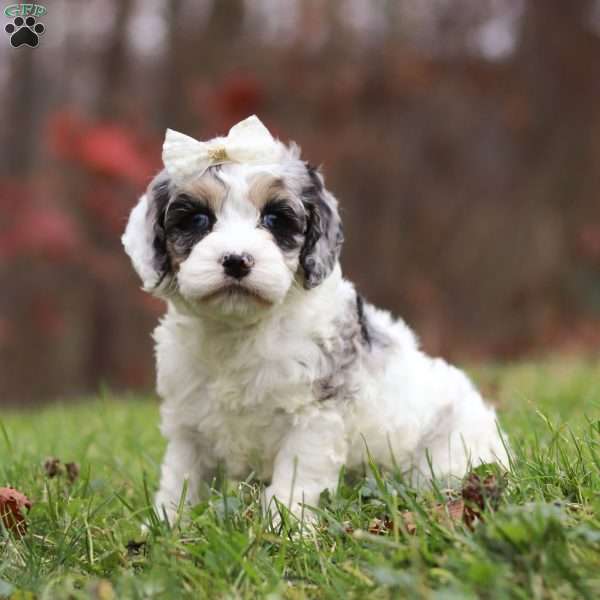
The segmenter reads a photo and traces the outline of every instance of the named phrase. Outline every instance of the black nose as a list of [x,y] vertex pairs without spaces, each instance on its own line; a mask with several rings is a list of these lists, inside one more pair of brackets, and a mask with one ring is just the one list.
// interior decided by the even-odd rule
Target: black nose
[[223,256],[222,261],[223,268],[226,275],[233,277],[237,279],[241,279],[248,275],[251,269],[254,264],[254,260],[252,256],[246,253],[240,254],[227,254]]

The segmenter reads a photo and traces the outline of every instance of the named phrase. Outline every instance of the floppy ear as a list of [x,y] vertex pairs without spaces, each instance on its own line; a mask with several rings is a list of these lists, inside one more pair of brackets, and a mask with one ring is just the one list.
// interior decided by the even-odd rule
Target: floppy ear
[[320,284],[332,271],[339,257],[343,240],[343,235],[341,223],[337,208],[337,201],[324,187],[323,178],[316,168],[306,165],[311,184],[302,191],[304,207],[307,213],[307,227],[304,245],[300,254],[300,263],[304,272],[304,289],[310,289]]
[[142,280],[144,290],[155,293],[159,292],[161,284],[170,271],[170,261],[166,249],[164,218],[168,202],[171,195],[171,182],[166,171],[162,171],[152,182],[131,213],[122,240],[126,252],[129,256],[136,271]]

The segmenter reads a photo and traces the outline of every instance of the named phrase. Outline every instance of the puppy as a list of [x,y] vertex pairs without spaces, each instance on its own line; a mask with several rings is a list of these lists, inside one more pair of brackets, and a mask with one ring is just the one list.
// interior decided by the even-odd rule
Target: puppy
[[187,502],[193,504],[221,464],[233,478],[243,478],[252,472],[269,484],[264,494],[267,507],[274,496],[298,515],[304,505],[316,505],[322,491],[336,487],[341,467],[356,468],[363,464],[368,452],[379,464],[399,466],[416,485],[438,478],[460,478],[474,464],[497,461],[508,464],[505,448],[492,408],[488,407],[465,374],[443,361],[425,356],[407,325],[364,301],[352,284],[342,277],[339,259],[343,236],[336,198],[325,188],[322,174],[301,159],[298,147],[275,140],[255,116],[233,127],[228,136],[203,143],[169,130],[163,150],[165,169],[157,175],[132,212],[122,242],[147,291],[167,301],[166,313],[155,331],[158,394],[162,397],[161,430],[168,441],[155,505],[172,519],[187,480]]

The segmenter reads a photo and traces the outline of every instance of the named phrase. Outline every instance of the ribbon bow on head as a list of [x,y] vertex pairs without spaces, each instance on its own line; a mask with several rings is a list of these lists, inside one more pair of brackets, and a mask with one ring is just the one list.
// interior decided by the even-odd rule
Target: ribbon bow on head
[[226,137],[217,137],[205,142],[201,142],[191,137],[167,128],[162,154],[163,162],[170,175],[177,180],[184,180],[194,176],[202,175],[210,166],[231,162],[238,163],[268,163],[275,162],[280,158],[282,149],[281,144],[276,141],[258,117],[253,115],[233,126]]

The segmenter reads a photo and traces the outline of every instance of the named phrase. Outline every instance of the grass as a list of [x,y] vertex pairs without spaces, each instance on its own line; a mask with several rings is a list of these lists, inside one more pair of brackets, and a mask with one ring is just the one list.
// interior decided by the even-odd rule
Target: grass
[[[510,436],[514,463],[497,511],[485,511],[485,520],[470,530],[465,524],[441,519],[434,506],[443,499],[440,491],[418,492],[407,486],[399,476],[372,468],[369,476],[341,480],[337,494],[322,497],[319,528],[305,536],[298,535],[296,522],[285,522],[280,531],[271,531],[263,522],[259,508],[259,486],[252,482],[222,482],[209,500],[194,508],[190,523],[169,528],[149,510],[164,444],[157,429],[157,405],[155,400],[105,397],[76,405],[56,406],[32,412],[11,412],[0,415],[0,485],[16,486],[34,501],[27,534],[20,540],[0,531],[0,598],[99,598],[353,598],[600,598],[600,366],[579,361],[477,369],[473,376],[485,392],[498,400],[500,419]],[[49,455],[81,464],[80,477],[71,485],[64,475],[48,479],[42,464]],[[413,512],[417,534],[408,534],[402,513]],[[388,525],[385,535],[369,534],[369,527],[384,520]],[[142,521],[151,523],[145,536],[139,529]]]

